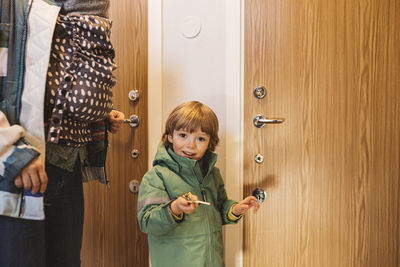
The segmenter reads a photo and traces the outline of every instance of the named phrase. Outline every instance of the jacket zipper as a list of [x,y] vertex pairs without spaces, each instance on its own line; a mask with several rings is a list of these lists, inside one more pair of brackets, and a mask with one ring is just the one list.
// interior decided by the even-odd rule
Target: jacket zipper
[[[212,261],[212,251],[211,247],[212,241],[211,243],[211,238],[210,221],[209,214],[205,208],[205,213],[207,218],[206,222],[207,226],[208,236],[208,262],[206,266],[210,266],[211,267]],[[206,174],[203,178],[202,183],[199,183],[202,196],[203,200],[206,201],[207,201],[207,197],[206,192],[203,186],[204,183],[205,185],[205,181],[208,176],[208,173],[206,173]],[[196,173],[193,168],[192,171],[195,177],[196,177]],[[197,181],[199,180],[197,179],[196,179]]]
[[[206,209],[204,209],[207,219],[206,221],[208,234],[208,256],[209,254],[208,260],[208,264],[205,266],[211,266],[212,260],[211,262],[212,257],[211,255],[212,251],[211,246],[211,235],[209,214]],[[203,187],[201,183],[201,193],[204,201],[207,201],[206,193],[204,188]]]
[[203,187],[201,190],[202,197],[203,199],[203,201],[207,202],[207,197],[206,192]]
[[[207,209],[204,209],[206,214],[207,220],[206,219],[208,234],[208,253],[209,257],[208,258],[208,262],[207,266],[211,266],[212,262],[212,254],[211,243],[212,245],[211,238],[210,221],[209,214],[207,211]],[[207,197],[206,192],[203,186],[203,184],[206,177],[204,177],[203,182],[201,185],[200,183],[201,188],[201,192],[203,200],[207,202]]]
[[28,28],[29,24],[28,23],[28,18],[31,8],[32,4],[32,0],[30,0],[28,3],[27,7],[26,12],[24,15],[25,25],[22,38],[22,46],[21,57],[23,58],[22,62],[23,62],[20,66],[20,71],[18,79],[19,88],[17,89],[16,110],[16,116],[15,120],[17,124],[20,124],[20,117],[21,101],[22,91],[24,87],[24,85],[23,80],[24,82],[25,67],[26,63],[25,62],[26,44]]

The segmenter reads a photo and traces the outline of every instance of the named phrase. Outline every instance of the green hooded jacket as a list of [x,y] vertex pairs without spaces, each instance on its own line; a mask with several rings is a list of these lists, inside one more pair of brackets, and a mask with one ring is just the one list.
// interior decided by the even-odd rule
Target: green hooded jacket
[[[227,199],[223,181],[218,168],[214,167],[217,158],[216,154],[209,151],[202,157],[204,176],[198,161],[176,155],[171,149],[166,150],[164,144],[160,143],[152,168],[143,177],[139,190],[138,220],[141,231],[148,234],[148,238],[152,267],[185,267],[189,265],[193,267],[224,267],[223,256],[222,224],[236,223],[227,219],[227,215],[231,206],[237,202]],[[170,211],[170,203],[183,194],[188,192],[197,195],[200,200],[209,201],[211,205],[201,205],[190,215],[185,214],[182,222],[176,222]]]

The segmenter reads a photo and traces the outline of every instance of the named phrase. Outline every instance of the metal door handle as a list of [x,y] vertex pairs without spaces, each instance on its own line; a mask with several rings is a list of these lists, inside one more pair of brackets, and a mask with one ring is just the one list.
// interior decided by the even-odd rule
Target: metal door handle
[[271,119],[265,118],[261,115],[259,114],[254,118],[253,122],[254,124],[258,129],[266,125],[264,124],[272,124],[283,123],[284,121],[285,120],[281,118],[277,118]]
[[129,123],[129,125],[133,128],[137,127],[139,124],[139,117],[136,115],[131,115],[129,119],[125,119],[124,122],[125,123]]

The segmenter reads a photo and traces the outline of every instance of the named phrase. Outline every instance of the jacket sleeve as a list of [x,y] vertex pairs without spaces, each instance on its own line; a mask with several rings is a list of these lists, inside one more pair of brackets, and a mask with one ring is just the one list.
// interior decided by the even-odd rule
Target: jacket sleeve
[[33,147],[28,144],[24,142],[24,129],[19,125],[14,125],[10,126],[6,117],[5,114],[0,111],[0,179],[14,180],[17,175],[21,172],[23,168],[31,162],[34,158],[38,157],[40,153]]
[[167,233],[171,230],[175,228],[178,224],[173,217],[170,211],[170,203],[174,200],[170,200],[169,196],[167,192],[160,174],[156,170],[156,168],[153,168],[147,172],[143,178],[139,189],[138,208],[138,218],[139,226],[142,232],[152,235],[162,235]]
[[234,221],[229,220],[228,215],[229,212],[232,206],[238,202],[228,199],[224,183],[222,177],[218,168],[214,168],[215,174],[216,184],[218,192],[218,205],[221,215],[223,225],[228,224],[234,224],[236,223],[240,220],[241,216],[238,220]]

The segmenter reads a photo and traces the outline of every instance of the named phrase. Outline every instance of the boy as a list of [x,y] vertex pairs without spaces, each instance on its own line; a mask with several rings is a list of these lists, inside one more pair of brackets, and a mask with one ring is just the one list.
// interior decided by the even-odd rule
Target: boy
[[[218,156],[213,152],[219,141],[218,134],[218,120],[215,114],[208,106],[196,101],[192,101],[181,105],[174,109],[167,119],[166,129],[154,160],[152,169],[147,172],[143,178],[139,191],[138,219],[141,230],[149,235],[148,236],[152,267],[185,266],[206,266],[215,267],[224,266],[223,257],[222,224],[236,223],[249,208],[254,207],[255,213],[259,208],[259,204],[254,196],[250,196],[238,203],[228,199],[219,169],[214,166]],[[198,203],[199,196],[201,196],[201,204]]]

